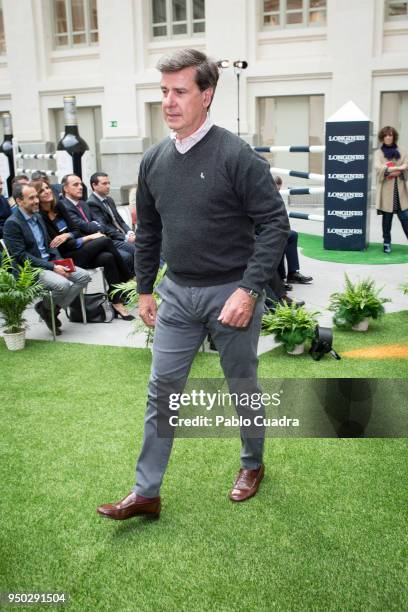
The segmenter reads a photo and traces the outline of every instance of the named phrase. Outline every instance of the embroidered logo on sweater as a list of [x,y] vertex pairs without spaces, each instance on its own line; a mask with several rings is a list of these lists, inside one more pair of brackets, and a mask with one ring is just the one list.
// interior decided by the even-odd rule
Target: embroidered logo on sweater
[[202,180],[205,180],[205,177],[204,172],[201,172],[200,177]]

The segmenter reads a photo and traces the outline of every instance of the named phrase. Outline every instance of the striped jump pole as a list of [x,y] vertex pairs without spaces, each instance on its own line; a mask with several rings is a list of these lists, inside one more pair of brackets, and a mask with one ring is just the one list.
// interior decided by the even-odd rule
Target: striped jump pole
[[324,222],[324,216],[322,215],[318,215],[310,213],[306,213],[294,211],[288,211],[288,216],[289,218],[293,218],[307,220],[313,221]]
[[[30,168],[18,168],[18,172],[22,174],[31,174],[35,172],[40,169]],[[41,169],[40,171],[48,176],[57,176],[57,172],[55,171],[43,170]]]
[[307,195],[322,194],[325,192],[325,188],[322,186],[318,186],[316,187],[309,187],[311,188],[304,187],[296,188],[284,189],[279,192],[281,196]]
[[17,140],[13,138],[13,149],[14,159],[16,163],[20,160],[54,161],[57,169],[53,170],[47,170],[43,168],[33,168],[17,167],[16,172],[30,175],[36,171],[40,171],[51,177],[56,177],[60,180],[64,174],[72,173],[72,157],[65,151],[58,151],[51,153],[22,153],[20,152]]
[[44,160],[57,160],[56,155],[55,153],[49,154],[40,153],[36,154],[31,154],[17,153],[15,156],[16,159],[31,160],[29,159]]
[[287,152],[294,153],[323,153],[326,148],[324,145],[305,145],[293,146],[289,145],[282,146],[274,145],[269,147],[265,146],[254,147],[254,151],[261,153]]
[[314,180],[319,182],[324,183],[325,179],[325,175],[321,174],[305,172],[301,171],[291,170],[283,168],[271,167],[270,172],[274,175],[282,175],[295,177]]

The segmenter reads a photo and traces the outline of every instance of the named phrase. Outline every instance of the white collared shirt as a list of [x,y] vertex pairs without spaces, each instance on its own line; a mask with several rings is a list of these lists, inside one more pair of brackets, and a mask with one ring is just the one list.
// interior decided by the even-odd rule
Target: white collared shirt
[[79,203],[80,200],[78,200],[76,201],[69,197],[65,195],[64,197],[68,200],[76,207]]
[[92,191],[92,193],[99,201],[103,203],[106,198],[104,198],[94,191]]
[[174,142],[177,150],[180,154],[185,154],[205,136],[211,128],[213,124],[208,114],[207,113],[207,117],[203,124],[192,134],[181,140],[177,137],[177,133],[173,131],[171,132],[170,137]]

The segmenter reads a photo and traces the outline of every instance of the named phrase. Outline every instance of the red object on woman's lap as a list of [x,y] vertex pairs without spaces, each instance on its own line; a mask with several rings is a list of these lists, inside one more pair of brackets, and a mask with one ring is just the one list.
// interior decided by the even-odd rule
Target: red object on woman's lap
[[396,164],[392,161],[390,161],[386,163],[386,165],[389,169],[389,173],[390,172],[386,177],[387,180],[391,180],[397,177],[401,174],[401,171],[400,170],[392,171],[392,168],[396,166]]

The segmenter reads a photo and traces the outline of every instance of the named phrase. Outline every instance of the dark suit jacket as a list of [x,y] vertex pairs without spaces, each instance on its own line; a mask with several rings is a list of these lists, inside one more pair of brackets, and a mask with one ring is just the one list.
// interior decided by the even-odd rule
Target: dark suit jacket
[[4,237],[3,236],[3,230],[4,224],[7,219],[11,214],[11,208],[7,200],[4,196],[0,195],[0,238]]
[[76,226],[80,231],[82,235],[87,235],[92,234],[98,231],[105,233],[105,227],[96,219],[87,203],[83,201],[79,201],[86,217],[90,221],[86,222],[77,208],[70,200],[65,197],[61,197],[60,202],[66,210],[71,223],[71,224]]
[[19,264],[23,265],[25,260],[29,259],[35,267],[53,270],[54,265],[50,262],[52,260],[61,258],[59,251],[49,246],[49,239],[43,219],[39,213],[35,213],[44,236],[45,245],[50,256],[50,261],[46,261],[42,258],[33,233],[28,223],[18,208],[6,220],[3,231],[5,243],[12,258]]
[[93,217],[97,219],[105,228],[105,233],[113,240],[119,240],[124,241],[126,238],[126,233],[132,230],[127,225],[118,212],[115,203],[113,199],[109,197],[105,198],[110,209],[114,216],[115,220],[124,231],[125,233],[120,232],[115,226],[109,213],[105,208],[102,202],[92,193],[90,197],[88,198],[87,203],[92,211]]

